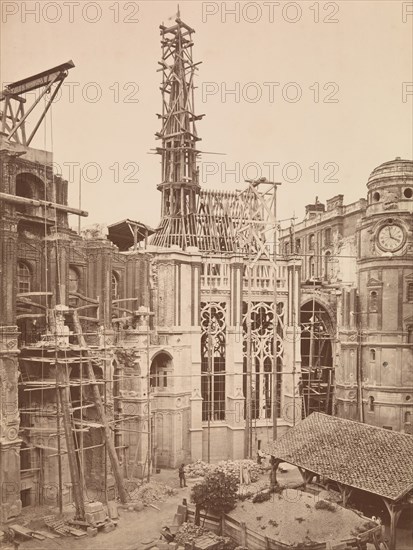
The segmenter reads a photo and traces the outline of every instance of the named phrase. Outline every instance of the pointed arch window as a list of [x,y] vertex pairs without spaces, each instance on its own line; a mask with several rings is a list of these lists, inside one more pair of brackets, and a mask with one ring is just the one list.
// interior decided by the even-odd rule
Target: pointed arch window
[[226,375],[226,304],[223,302],[201,302],[201,395],[203,399],[202,406],[202,420],[205,421],[209,420],[214,421],[225,420],[226,408],[226,385],[225,381]]

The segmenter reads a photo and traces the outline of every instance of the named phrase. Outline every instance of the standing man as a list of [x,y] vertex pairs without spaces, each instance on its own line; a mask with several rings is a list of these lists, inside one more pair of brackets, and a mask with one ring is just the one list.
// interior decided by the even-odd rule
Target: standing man
[[184,466],[184,464],[183,462],[179,468],[179,473],[180,487],[187,487],[186,482]]

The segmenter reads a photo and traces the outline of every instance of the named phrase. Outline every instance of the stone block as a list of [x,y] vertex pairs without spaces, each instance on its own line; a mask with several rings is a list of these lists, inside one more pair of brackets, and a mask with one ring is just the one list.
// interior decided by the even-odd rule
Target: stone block
[[85,503],[85,512],[88,513],[92,513],[97,512],[103,510],[103,505],[101,502],[97,501],[93,502]]
[[91,537],[92,537],[96,536],[98,532],[97,528],[93,527],[88,527],[86,531],[87,535]]
[[143,510],[144,509],[144,505],[143,502],[139,501],[134,503],[134,510],[139,512]]
[[173,520],[173,525],[175,525],[179,526],[183,524],[184,520],[184,516],[182,514],[176,513]]
[[111,519],[118,519],[119,517],[118,507],[116,502],[111,501],[111,502],[108,503],[108,514]]
[[86,513],[85,516],[85,520],[92,525],[95,524],[104,522],[107,517],[107,514],[105,510],[101,510],[93,513]]
[[107,522],[104,526],[102,530],[105,534],[106,533],[113,531],[115,528],[115,524],[112,522]]
[[187,506],[180,504],[179,504],[177,508],[177,514],[181,514],[185,517],[186,517],[187,511]]

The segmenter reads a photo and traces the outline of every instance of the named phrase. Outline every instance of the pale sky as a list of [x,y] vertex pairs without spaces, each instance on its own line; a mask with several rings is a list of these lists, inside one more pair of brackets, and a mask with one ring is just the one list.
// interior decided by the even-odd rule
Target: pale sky
[[[321,201],[343,192],[347,204],[365,196],[367,177],[376,166],[395,157],[412,158],[412,86],[404,83],[412,82],[412,3],[399,1],[360,1],[312,2],[218,2],[180,1],[181,18],[195,30],[194,61],[202,61],[197,75],[196,112],[207,116],[198,124],[201,150],[225,155],[203,155],[201,162],[201,184],[208,189],[241,189],[244,177],[267,176],[280,181],[278,217],[303,216],[304,206],[318,196]],[[160,194],[156,187],[160,179],[160,157],[147,153],[159,144],[153,134],[161,128],[156,115],[161,108],[159,61],[161,55],[158,26],[176,13],[176,2],[75,2],[11,2],[2,1],[1,84],[18,80],[72,59],[77,67],[71,70],[44,129],[40,130],[32,146],[53,150],[55,160],[70,183],[70,203],[77,207],[79,172],[82,166],[82,208],[89,211],[89,218],[82,221],[83,227],[95,223],[112,223],[128,217],[156,226],[159,220]],[[102,174],[98,181],[90,182],[97,177],[96,164]],[[76,163],[72,174],[67,163]],[[78,220],[71,216],[74,227]]]

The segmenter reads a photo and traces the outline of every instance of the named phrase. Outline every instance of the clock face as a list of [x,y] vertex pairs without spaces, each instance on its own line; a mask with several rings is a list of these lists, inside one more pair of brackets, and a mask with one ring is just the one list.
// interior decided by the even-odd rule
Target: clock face
[[393,252],[399,249],[403,245],[405,236],[402,227],[396,224],[388,224],[381,228],[378,234],[378,245],[383,251]]

